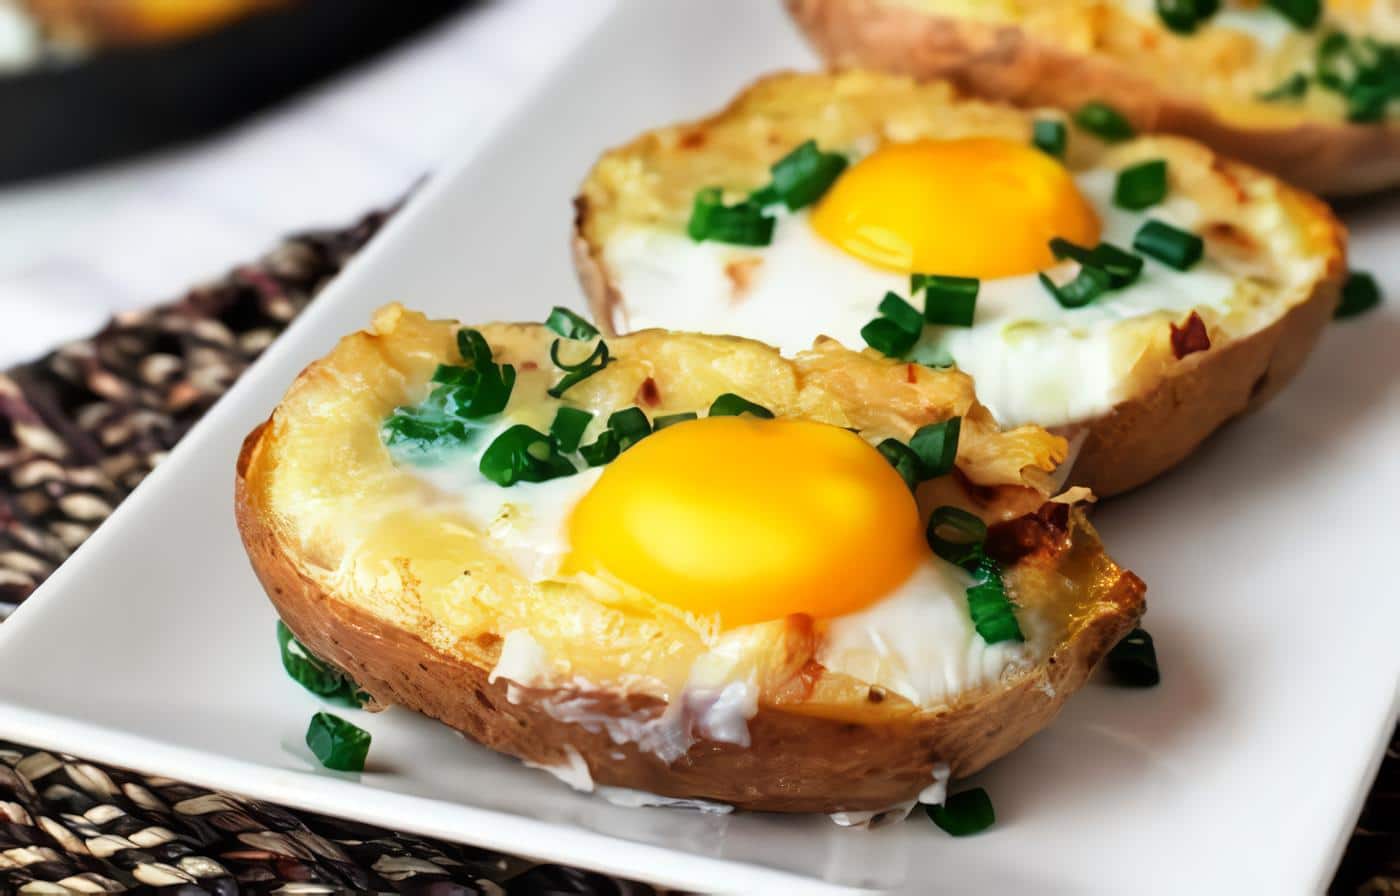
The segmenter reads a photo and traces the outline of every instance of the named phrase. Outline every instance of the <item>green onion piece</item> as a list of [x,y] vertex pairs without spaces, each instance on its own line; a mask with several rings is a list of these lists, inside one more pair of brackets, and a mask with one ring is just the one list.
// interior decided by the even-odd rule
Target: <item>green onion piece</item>
[[596,338],[599,334],[598,329],[586,320],[570,310],[556,305],[551,311],[545,322],[546,327],[561,337],[572,340],[586,340]]
[[917,454],[908,446],[894,438],[887,438],[877,446],[877,450],[894,468],[905,481],[911,490],[915,489],[921,480],[920,473],[921,463]]
[[1142,258],[1109,243],[1101,243],[1091,250],[1058,237],[1050,240],[1049,247],[1057,259],[1069,258],[1081,264],[1097,268],[1108,275],[1110,288],[1119,289],[1131,284],[1140,274],[1144,263]]
[[1085,130],[1108,142],[1116,142],[1130,139],[1135,133],[1133,126],[1124,116],[1113,107],[1100,101],[1092,101],[1081,106],[1074,116],[1075,122]]
[[619,448],[616,434],[610,430],[604,430],[592,444],[579,447],[579,454],[590,467],[597,467],[610,462],[618,456]]
[[765,246],[771,243],[775,219],[764,214],[760,206],[750,201],[742,202],[734,206],[724,206],[720,187],[711,187],[700,190],[695,199],[687,230],[691,238],[698,242],[709,240],[738,245]]
[[1167,162],[1163,159],[1155,159],[1142,162],[1121,170],[1117,176],[1113,201],[1118,207],[1130,210],[1141,210],[1160,203],[1167,193]]
[[820,152],[814,139],[808,140],[772,166],[772,189],[789,209],[795,211],[816,201],[825,193],[845,169],[848,161],[839,154]]
[[358,772],[363,771],[372,737],[368,732],[337,716],[326,712],[318,712],[312,718],[305,737],[306,744],[324,767],[339,771]]
[[1323,86],[1342,92],[1351,82],[1356,74],[1357,64],[1352,49],[1352,41],[1346,34],[1339,32],[1330,32],[1318,44],[1315,53],[1315,66],[1318,80]]
[[589,355],[581,361],[574,364],[566,364],[559,359],[558,352],[561,340],[555,340],[550,347],[550,357],[552,362],[566,374],[552,387],[547,390],[547,394],[555,398],[560,398],[568,389],[604,369],[612,360],[606,343],[602,340],[598,341]]
[[1131,687],[1151,687],[1160,683],[1160,674],[1152,637],[1143,629],[1137,628],[1126,636],[1108,652],[1105,665],[1116,684]]
[[1024,637],[1014,614],[1013,606],[1007,597],[999,563],[990,557],[980,556],[972,572],[977,582],[966,590],[970,616],[975,629],[988,645],[1008,641],[1023,641]]
[[1032,142],[1035,147],[1055,158],[1063,158],[1067,147],[1068,130],[1065,124],[1061,121],[1053,119],[1038,119],[1033,122]]
[[765,209],[782,201],[772,183],[752,192],[749,197],[749,203],[761,209]]
[[626,450],[652,433],[652,426],[645,413],[637,406],[613,412],[608,419],[608,429],[614,433],[619,453]]
[[477,370],[492,364],[493,358],[491,349],[484,337],[479,331],[464,327],[457,332],[457,341],[459,352],[464,361],[468,362]]
[[1155,219],[1150,219],[1141,226],[1134,238],[1133,249],[1178,270],[1188,270],[1202,259],[1205,244],[1200,236],[1178,229]]
[[969,327],[973,324],[977,299],[980,289],[980,280],[973,278],[930,274],[913,276],[922,278],[922,286],[925,292],[924,320],[935,325]]
[[773,419],[775,415],[768,409],[733,393],[724,393],[717,397],[712,404],[708,412],[710,417],[725,416],[739,416],[746,413],[762,419]]
[[431,381],[435,383],[457,386],[474,386],[480,377],[480,373],[472,367],[439,364],[432,375]]
[[474,432],[462,421],[435,410],[410,407],[402,407],[395,410],[382,426],[381,436],[386,446],[398,452],[421,455],[428,455],[440,449],[462,447],[470,443]]
[[956,362],[946,347],[938,343],[923,342],[918,344],[905,355],[907,359],[923,366],[939,369],[952,367]]
[[952,836],[960,837],[979,833],[991,827],[995,822],[994,808],[984,788],[975,788],[950,795],[942,805],[925,806],[926,813],[937,826]]
[[499,413],[507,406],[516,378],[514,366],[489,364],[480,370],[474,386],[443,387],[446,391],[445,398],[456,413],[469,419],[479,419]]
[[550,435],[558,451],[562,453],[571,453],[577,450],[583,434],[593,417],[591,413],[580,409],[568,407],[559,407],[550,427]]
[[882,316],[891,321],[902,330],[917,337],[922,330],[924,319],[922,314],[910,304],[894,292],[887,292],[877,309]]
[[1306,94],[1310,83],[1308,77],[1301,72],[1295,72],[1276,86],[1257,95],[1260,100],[1272,102],[1300,98]]
[[1156,7],[1159,17],[1168,28],[1176,33],[1187,34],[1193,33],[1199,25],[1219,10],[1219,0],[1157,0]]
[[1037,274],[1041,284],[1056,300],[1063,308],[1079,308],[1091,303],[1111,288],[1111,279],[1105,271],[1088,264],[1083,264],[1075,278],[1062,286],[1058,286],[1044,273]]
[[1400,86],[1393,84],[1367,84],[1358,82],[1350,85],[1345,95],[1348,121],[1362,123],[1378,122],[1384,118],[1391,101],[1400,95]]
[[1322,9],[1321,0],[1267,0],[1267,5],[1285,17],[1296,27],[1300,29],[1310,29],[1316,25],[1320,17]]
[[871,321],[861,328],[860,334],[867,344],[888,357],[900,358],[914,346],[919,334],[909,332],[888,318],[880,317]]
[[982,547],[988,530],[982,519],[967,511],[953,506],[945,505],[937,508],[931,513],[926,532],[927,543],[937,556],[956,565],[966,567],[975,565],[982,555]]
[[574,474],[576,470],[573,463],[559,453],[550,437],[525,424],[515,424],[500,434],[482,454],[478,469],[487,478],[501,486],[508,487],[520,482],[541,482]]
[[277,637],[282,664],[288,676],[312,693],[325,699],[351,706],[358,707],[364,702],[358,687],[352,680],[337,668],[317,658],[298,641],[287,626],[279,619],[277,623]]
[[961,417],[953,417],[947,420],[926,425],[918,429],[910,440],[909,447],[920,460],[920,480],[926,480],[945,475],[953,470],[956,457],[960,433]]
[[659,431],[670,426],[680,423],[698,419],[698,414],[695,412],[685,412],[656,417],[653,422],[653,431]]
[[1351,271],[1343,287],[1341,300],[1334,314],[1334,318],[1339,319],[1348,318],[1365,312],[1377,306],[1382,298],[1380,288],[1372,275],[1362,271]]

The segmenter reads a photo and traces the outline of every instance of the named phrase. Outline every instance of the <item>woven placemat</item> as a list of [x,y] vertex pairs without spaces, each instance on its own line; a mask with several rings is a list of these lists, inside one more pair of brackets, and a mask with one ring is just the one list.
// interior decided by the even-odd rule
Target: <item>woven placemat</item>
[[[9,613],[78,546],[377,230],[386,215],[372,214],[350,229],[294,236],[261,260],[166,306],[119,316],[98,334],[0,376],[0,619]],[[0,893],[118,892],[134,887],[174,893],[285,893],[394,892],[434,896],[464,893],[646,894],[656,892],[646,885],[334,819],[0,742]],[[1400,894],[1400,738],[1398,731],[1331,889],[1341,894]],[[1269,861],[1267,856],[1241,857],[1241,861]]]

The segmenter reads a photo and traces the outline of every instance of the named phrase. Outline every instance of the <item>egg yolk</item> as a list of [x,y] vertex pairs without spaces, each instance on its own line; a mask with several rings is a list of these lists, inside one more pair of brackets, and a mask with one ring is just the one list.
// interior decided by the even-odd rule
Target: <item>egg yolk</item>
[[899,272],[940,274],[990,279],[1031,273],[1055,263],[1047,243],[1056,236],[1089,246],[1098,243],[1100,221],[1062,164],[1031,146],[995,137],[888,143],[852,167],[838,179],[811,214],[811,224],[820,235],[843,251],[874,265]]
[[908,578],[927,549],[922,540],[916,503],[906,484],[889,463],[861,437],[839,427],[807,421],[712,417],[673,425],[641,441],[612,462],[572,512],[568,525],[571,549],[564,571],[607,573],[658,599],[702,616],[717,614],[725,628],[804,613],[817,617],[832,617],[855,611],[881,598]]

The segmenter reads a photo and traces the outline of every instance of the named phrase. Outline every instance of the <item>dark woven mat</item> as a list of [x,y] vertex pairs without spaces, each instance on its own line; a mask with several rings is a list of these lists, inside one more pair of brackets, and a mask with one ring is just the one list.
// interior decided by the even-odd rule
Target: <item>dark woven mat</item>
[[[0,375],[0,619],[13,609],[81,543],[381,225],[384,215],[371,215],[349,230],[308,234],[290,239],[263,259],[169,305],[120,316],[95,336]],[[425,894],[489,893],[645,894],[651,887],[557,865],[549,865],[279,807],[0,742],[0,893],[65,893],[45,882],[67,881],[73,892],[119,892],[132,887],[174,893],[309,893],[370,892]],[[1396,737],[1332,887],[1337,893],[1400,894],[1400,742]]]

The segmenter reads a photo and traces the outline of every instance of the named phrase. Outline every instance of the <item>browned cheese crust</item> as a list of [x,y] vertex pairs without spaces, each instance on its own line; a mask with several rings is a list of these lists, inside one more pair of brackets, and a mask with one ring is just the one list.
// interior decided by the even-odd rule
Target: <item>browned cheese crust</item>
[[1134,69],[1128,60],[1077,52],[1032,38],[1014,24],[992,23],[939,15],[878,0],[784,0],[792,16],[829,65],[863,66],[926,79],[946,78],[973,95],[1028,106],[1055,106],[1071,111],[1092,100],[1107,102],[1126,115],[1140,132],[1172,133],[1198,139],[1225,155],[1247,161],[1305,189],[1333,197],[1379,191],[1400,183],[1400,127],[1321,120],[1279,124],[1227,121],[1192,92],[1177,92]]

